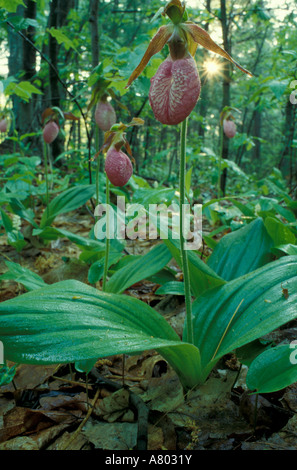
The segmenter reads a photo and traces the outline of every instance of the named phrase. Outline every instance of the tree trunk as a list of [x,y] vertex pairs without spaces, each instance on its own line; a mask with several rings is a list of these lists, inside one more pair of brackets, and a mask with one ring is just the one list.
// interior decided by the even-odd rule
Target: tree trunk
[[99,47],[99,37],[98,18],[99,4],[99,0],[90,0],[90,16],[89,18],[91,34],[91,40],[92,62],[92,67],[94,68],[98,65],[99,61],[100,48]]
[[[226,0],[221,0],[221,21],[223,37],[223,46],[226,52],[228,52],[231,56],[231,46],[228,35],[229,29],[227,17],[226,6]],[[231,71],[231,65],[229,61],[226,64],[223,83],[223,97],[222,108],[230,105],[230,93]],[[229,139],[223,134],[222,158],[228,159],[229,153]],[[221,191],[224,197],[225,196],[227,175],[227,168],[224,168],[221,179]]]
[[[9,51],[8,64],[9,76],[19,77],[17,76],[22,69],[23,60],[22,56],[23,52],[22,47],[22,38],[12,29],[8,27],[8,39]],[[15,94],[10,98],[12,99],[15,124],[16,129],[19,130],[21,117],[20,111],[21,101],[19,97]],[[8,19],[18,16],[23,17],[24,13],[24,6],[18,6],[15,14],[9,14]]]
[[253,160],[257,160],[259,163],[261,156],[261,143],[259,139],[261,138],[262,118],[261,112],[257,109],[255,109],[253,119],[253,135],[256,139],[255,140],[255,145],[254,147],[252,156]]
[[[208,91],[207,81],[207,77],[206,74],[202,82],[201,94],[199,102],[199,113],[202,119],[200,123],[199,121],[198,133],[201,138],[204,139],[205,130],[205,126],[204,119],[205,118],[207,113]],[[204,49],[203,50],[203,62],[205,62],[209,56],[208,50]],[[206,8],[209,13],[211,10],[211,0],[207,0]],[[209,28],[209,23],[208,22],[203,26],[206,32]]]
[[[251,69],[252,74],[255,75],[256,73],[257,67],[260,61],[265,42],[270,28],[270,24],[266,26],[264,33],[260,41],[256,41],[257,49],[257,55],[254,63],[252,68]],[[243,131],[245,127],[247,127],[247,135],[250,135],[250,132],[252,128],[252,122],[254,118],[254,114],[256,110],[257,104],[256,102],[255,106],[255,110],[253,112],[250,123],[246,126],[246,120],[247,120],[248,112],[248,107],[246,107],[243,114],[242,125],[242,131]],[[245,146],[240,146],[237,151],[236,153],[236,157],[235,161],[239,166],[245,150]]]
[[[38,103],[38,98],[34,93],[28,103],[23,101],[21,102],[20,109],[19,132],[22,134],[37,131],[39,127],[39,120],[36,112],[36,107]],[[36,50],[24,38],[22,46],[22,67],[23,73],[22,80],[32,82],[32,80],[36,74]],[[29,0],[27,2],[27,7],[24,12],[24,18],[36,19],[36,14],[37,10],[35,1]],[[33,44],[34,42],[35,29],[33,26],[29,26],[23,33]]]
[[[71,8],[75,6],[75,0],[52,0],[50,5],[49,28],[60,28],[66,23],[68,14]],[[55,72],[51,66],[49,70],[50,97],[51,101],[51,106],[58,107],[60,108],[60,102],[63,96],[59,85],[59,81]],[[49,47],[48,51],[50,60],[55,69],[58,70],[59,68],[58,60],[59,46],[55,38],[51,35],[49,35]],[[64,140],[59,137],[51,144],[53,161],[63,152],[64,146]]]
[[279,164],[279,168],[283,172],[284,176],[289,179],[289,184],[291,185],[293,177],[293,161],[292,163],[293,155],[293,149],[292,144],[294,139],[296,116],[296,105],[292,104],[289,99],[286,105],[285,115],[284,132],[283,132],[285,139],[283,151],[281,157]]

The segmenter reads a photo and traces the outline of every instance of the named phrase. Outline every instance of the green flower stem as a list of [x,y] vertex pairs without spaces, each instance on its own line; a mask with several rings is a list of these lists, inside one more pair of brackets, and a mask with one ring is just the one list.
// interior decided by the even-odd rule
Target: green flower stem
[[48,145],[44,140],[44,146],[43,144],[44,152],[44,164],[45,172],[46,190],[46,202],[45,200],[46,208],[46,214],[48,219],[49,217],[49,189],[48,170]]
[[[96,159],[96,205],[99,205],[99,179],[100,161],[100,155],[98,155]],[[95,129],[95,142],[96,154],[99,150],[99,129],[96,124]]]
[[184,281],[185,297],[186,310],[187,328],[187,341],[193,344],[194,341],[193,336],[193,326],[192,313],[191,294],[190,281],[187,252],[184,247],[185,242],[184,233],[184,226],[183,207],[185,203],[185,186],[186,164],[186,146],[187,124],[188,118],[182,122],[181,127],[181,135],[180,158],[180,247],[182,267]]
[[220,131],[220,144],[219,155],[218,174],[217,198],[220,198],[221,188],[221,172],[223,148],[223,130],[221,126]]
[[[11,111],[10,110],[10,114],[12,125],[12,134],[17,136],[16,126],[16,122],[14,113]],[[16,153],[16,143],[14,139],[13,142],[13,153]]]
[[110,230],[109,225],[109,181],[106,175],[106,238],[105,259],[104,268],[103,279],[102,290],[105,291],[106,287],[106,283],[108,267],[109,251],[110,246],[109,233]]

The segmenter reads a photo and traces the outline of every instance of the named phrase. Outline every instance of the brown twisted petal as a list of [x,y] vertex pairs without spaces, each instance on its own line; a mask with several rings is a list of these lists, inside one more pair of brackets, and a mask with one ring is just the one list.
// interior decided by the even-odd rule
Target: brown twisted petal
[[158,31],[154,36],[150,42],[148,47],[140,63],[132,73],[125,88],[128,88],[131,84],[142,72],[148,63],[152,56],[161,51],[165,45],[172,34],[173,29],[172,25],[169,25],[160,27]]
[[251,72],[250,72],[238,64],[228,53],[212,40],[209,34],[204,30],[194,23],[190,23],[186,22],[184,25],[185,30],[189,33],[192,39],[193,40],[208,50],[216,53],[225,58],[234,64],[238,68],[245,73],[250,76],[252,76]]

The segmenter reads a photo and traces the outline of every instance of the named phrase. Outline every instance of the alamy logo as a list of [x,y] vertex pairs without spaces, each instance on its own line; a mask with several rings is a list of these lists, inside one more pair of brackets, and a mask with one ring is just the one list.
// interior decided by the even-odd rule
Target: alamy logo
[[[148,210],[141,204],[126,204],[124,196],[118,196],[116,210],[111,205],[99,204],[95,209],[94,215],[97,219],[94,228],[95,237],[99,240],[104,240],[105,238],[122,240],[127,238],[131,240],[140,239],[148,239],[153,240],[158,238],[163,239],[168,239],[171,231],[171,239],[180,239],[180,212],[179,205],[174,203],[167,207],[165,203],[159,204],[150,204]],[[184,250],[198,250],[202,243],[202,204],[196,204],[191,208],[189,204],[184,204],[182,209]]]
[[297,340],[295,340],[290,343],[290,348],[295,350],[291,352],[290,357],[290,363],[294,365],[296,365],[297,363]]
[[290,101],[293,105],[297,104],[297,80],[293,80],[290,84],[290,88],[295,88],[295,90],[291,92],[290,97]]
[[4,364],[4,346],[1,340],[0,342],[0,365]]

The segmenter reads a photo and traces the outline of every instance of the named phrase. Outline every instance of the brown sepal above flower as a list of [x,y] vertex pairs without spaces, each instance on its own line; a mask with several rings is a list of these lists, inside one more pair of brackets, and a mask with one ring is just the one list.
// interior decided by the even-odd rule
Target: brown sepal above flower
[[128,154],[132,157],[132,152],[129,144],[125,136],[125,132],[128,127],[135,126],[142,126],[145,122],[140,118],[133,118],[132,121],[127,124],[121,122],[113,125],[109,131],[105,132],[104,137],[104,141],[102,146],[98,152],[94,155],[93,160],[97,158],[101,152],[105,153],[112,147],[116,148],[116,150],[120,150],[124,146]]
[[[170,18],[170,13],[171,9],[174,9],[176,13],[173,23],[160,27],[156,34],[151,40],[147,49],[141,61],[131,75],[126,86],[127,89],[132,83],[142,72],[153,55],[161,51],[164,46],[168,43],[173,35],[179,35],[182,39],[186,38],[187,48],[188,52],[194,57],[198,45],[223,57],[232,63],[243,72],[252,77],[252,74],[235,61],[229,54],[216,43],[215,43],[207,32],[194,23],[189,21],[182,22],[186,15],[184,8],[184,4],[179,1],[181,0],[172,0],[161,10],[163,15],[167,14]],[[180,21],[177,20],[179,16]]]
[[219,45],[215,43],[207,32],[194,23],[186,22],[183,26],[185,25],[184,30],[185,28],[186,33],[190,35],[191,39],[198,45],[199,44],[206,49],[218,54],[228,60],[232,63],[238,68],[245,73],[250,76],[252,76],[251,72],[250,72],[244,68],[239,64],[223,49]]
[[66,120],[79,121],[80,119],[70,112],[63,112],[60,108],[56,107],[52,107],[54,108],[46,108],[43,112],[41,116],[41,121],[42,125],[43,125],[50,121],[55,121],[58,125],[59,123],[59,118]]
[[150,42],[148,47],[141,61],[131,75],[125,88],[128,88],[131,84],[142,72],[148,63],[152,56],[161,51],[170,38],[173,32],[173,25],[161,26],[158,31],[155,35]]

